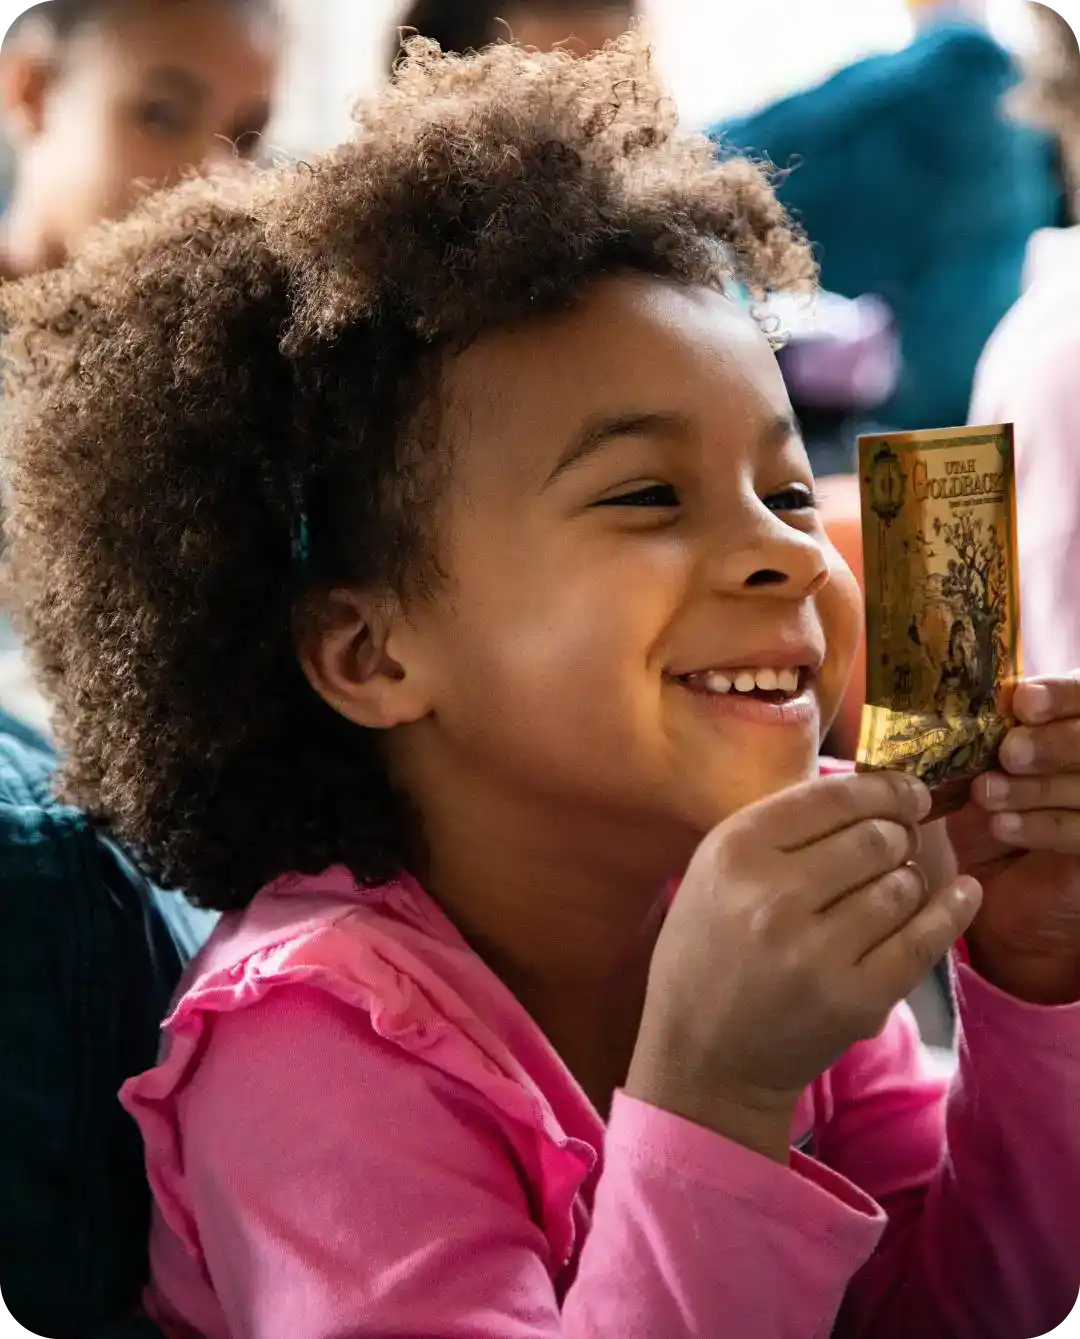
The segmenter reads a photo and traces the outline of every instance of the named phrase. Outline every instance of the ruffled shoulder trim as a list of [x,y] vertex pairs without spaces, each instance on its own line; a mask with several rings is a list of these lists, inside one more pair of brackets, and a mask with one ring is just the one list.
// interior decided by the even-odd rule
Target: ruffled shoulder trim
[[345,1005],[365,1012],[377,1035],[481,1094],[517,1135],[535,1140],[536,1198],[555,1262],[560,1268],[574,1253],[574,1199],[597,1161],[596,1149],[565,1134],[546,1098],[498,1036],[428,963],[395,936],[393,922],[372,913],[371,904],[322,905],[322,913],[313,917],[311,904],[297,897],[294,904],[301,923],[283,927],[232,962],[228,960],[228,926],[219,931],[206,953],[206,970],[197,970],[164,1027],[166,1038],[159,1066],[125,1084],[120,1099],[142,1128],[149,1172],[161,1214],[195,1257],[199,1259],[198,1233],[183,1190],[183,1156],[175,1101],[199,1063],[212,1017],[249,1007],[280,986],[300,985],[325,992]]

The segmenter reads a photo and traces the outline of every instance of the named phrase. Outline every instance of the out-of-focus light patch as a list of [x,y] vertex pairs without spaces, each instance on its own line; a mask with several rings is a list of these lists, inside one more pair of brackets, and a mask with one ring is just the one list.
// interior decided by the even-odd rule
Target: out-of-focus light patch
[[649,31],[655,36],[661,67],[685,119],[694,125],[751,111],[826,78],[853,61],[870,54],[903,48],[914,34],[914,21],[906,0],[755,0],[754,5],[738,0],[644,0],[644,13]]
[[991,32],[1005,46],[1021,54],[1029,50],[1034,39],[1035,30],[1028,0],[987,0],[986,21]]

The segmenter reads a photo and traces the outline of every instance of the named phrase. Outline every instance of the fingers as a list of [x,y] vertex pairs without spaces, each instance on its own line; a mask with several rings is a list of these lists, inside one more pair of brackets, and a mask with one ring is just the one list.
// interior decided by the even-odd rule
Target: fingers
[[1038,726],[1021,726],[1013,729],[1006,735],[999,754],[999,765],[1008,773],[1015,775],[1035,775],[1080,770],[1080,719],[1069,719]]
[[[905,873],[906,863],[912,860],[917,851],[917,836],[914,829],[887,819],[874,818],[864,820],[830,836],[797,854],[789,853],[787,859],[798,867],[797,892],[811,896],[811,910],[824,911],[844,897],[879,879],[893,874],[912,879],[911,870]],[[921,886],[921,874],[915,873],[915,884]]]
[[[763,841],[775,850],[793,852],[868,820],[883,819],[902,826],[915,826],[929,813],[931,801],[928,789],[915,778],[897,772],[877,772],[820,778],[772,797],[743,811],[735,820],[734,829],[746,834],[759,846]],[[862,871],[861,884],[870,876]]]
[[1017,685],[1013,699],[1013,712],[1024,725],[1038,725],[1057,720],[1080,717],[1080,669],[1067,675],[1027,680]]
[[1066,855],[1080,855],[1080,773],[1062,773],[1055,775],[1018,778],[993,773],[978,780],[973,793],[978,804],[991,815],[991,831],[996,840],[1019,849],[1052,851]]
[[991,773],[977,779],[973,789],[973,798],[984,811],[993,814],[1011,812],[1023,813],[1041,809],[1080,809],[1080,773],[1060,773],[1051,775],[1018,778],[998,773]]
[[1034,812],[995,814],[991,820],[991,830],[994,837],[1005,845],[1024,850],[1053,852],[1059,855],[1073,856],[1080,855],[1080,813],[1066,809],[1042,809]]
[[859,963],[871,952],[894,935],[914,917],[929,901],[929,889],[924,875],[916,864],[909,863],[882,876],[844,898],[823,914],[828,924],[826,932],[839,948],[842,962]]
[[953,885],[934,894],[921,909],[895,932],[869,951],[860,961],[857,974],[867,990],[874,992],[883,1009],[908,996],[933,966],[943,958],[969,928],[982,903],[982,888],[974,879],[962,878]]

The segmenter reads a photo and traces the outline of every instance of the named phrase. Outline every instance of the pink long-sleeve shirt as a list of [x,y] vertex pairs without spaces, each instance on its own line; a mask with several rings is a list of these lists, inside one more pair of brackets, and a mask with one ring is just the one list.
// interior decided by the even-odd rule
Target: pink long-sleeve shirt
[[786,1168],[668,1113],[620,1094],[605,1124],[531,1018],[415,882],[361,891],[342,868],[315,877],[289,877],[263,891],[245,912],[225,919],[188,975],[158,1067],[128,1084],[122,1096],[143,1130],[155,1201],[149,1310],[169,1336],[245,1339],[682,1339],[826,1339],[834,1332],[869,1339],[1023,1339],[1053,1330],[1069,1313],[1080,1289],[1080,1008],[1039,1009],[1005,998],[962,965],[956,971],[963,1039],[958,1077],[950,1092],[923,1075],[913,1020],[900,1008],[877,1039],[855,1047],[804,1096]]
[[1029,247],[1026,291],[1002,323],[986,348],[977,372],[971,414],[975,423],[1013,422],[1015,426],[1022,608],[1025,672],[1032,674],[1062,673],[1080,667],[1080,365],[1080,228],[1037,233]]

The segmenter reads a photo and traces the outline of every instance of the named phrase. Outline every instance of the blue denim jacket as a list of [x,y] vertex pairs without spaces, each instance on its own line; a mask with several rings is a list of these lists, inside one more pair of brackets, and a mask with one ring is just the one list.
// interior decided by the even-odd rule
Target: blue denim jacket
[[11,1315],[32,1332],[55,1339],[136,1339],[156,1332],[137,1312],[146,1273],[149,1197],[138,1130],[116,1101],[123,1080],[155,1063],[159,1029],[185,960],[203,934],[176,898],[170,903],[143,878],[114,841],[94,829],[82,812],[58,803],[50,796],[51,751],[33,732],[0,711],[0,1210],[0,1292]]

